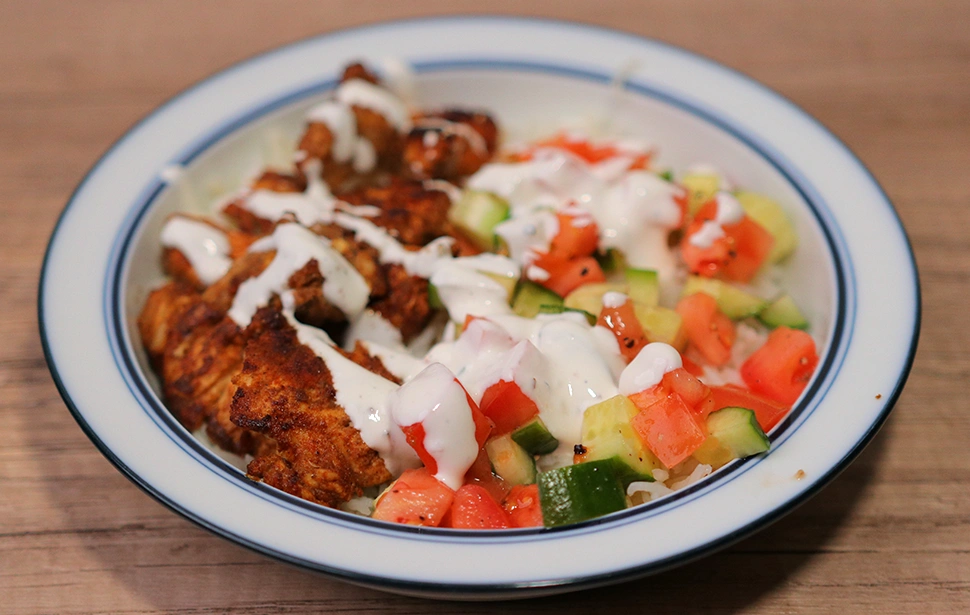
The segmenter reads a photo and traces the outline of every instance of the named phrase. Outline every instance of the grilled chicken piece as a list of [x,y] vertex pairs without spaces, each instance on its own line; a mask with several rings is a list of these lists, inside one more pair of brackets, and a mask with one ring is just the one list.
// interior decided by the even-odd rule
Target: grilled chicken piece
[[[355,119],[357,135],[369,141],[373,148],[376,159],[376,166],[373,172],[393,172],[399,167],[404,137],[388,119],[373,109],[352,104],[351,109]],[[323,178],[334,190],[348,187],[362,178],[361,173],[355,170],[351,161],[336,161],[333,156],[333,147],[334,137],[330,129],[324,122],[309,122],[298,146],[299,150],[305,154],[305,160],[320,160],[323,164]],[[362,65],[356,64],[346,68],[341,80],[341,84],[354,80],[361,80],[377,86],[382,85],[377,77]]]
[[343,409],[338,405],[331,375],[323,360],[298,341],[295,331],[277,309],[263,308],[257,314],[251,326],[251,336],[246,345],[242,370],[232,381],[236,387],[231,406],[231,418],[236,425],[270,436],[278,444],[275,452],[257,455],[248,466],[248,476],[297,496],[332,508],[362,494],[364,488],[387,482],[392,478],[378,453],[367,446]]
[[[222,212],[235,223],[244,233],[254,236],[263,236],[271,233],[275,226],[275,222],[261,218],[241,206],[239,199],[227,203]],[[263,190],[274,192],[287,193],[303,192],[307,185],[306,178],[301,174],[288,175],[270,171],[266,171],[251,186],[252,191]]]
[[444,234],[448,227],[447,216],[451,203],[447,194],[441,191],[426,188],[419,182],[400,180],[395,180],[385,186],[371,186],[340,194],[341,199],[353,205],[373,205],[381,210],[379,215],[367,219],[382,228],[405,245],[422,246]]
[[496,153],[498,130],[494,121],[487,114],[453,110],[422,115],[416,118],[413,127],[405,140],[403,155],[403,172],[414,179],[435,179],[456,180],[473,174]]
[[394,264],[386,267],[388,285],[389,289],[387,295],[372,304],[371,309],[378,313],[401,332],[403,342],[407,344],[428,326],[435,312],[430,307],[428,296],[428,280],[408,274],[402,266]]
[[182,314],[199,300],[199,294],[192,286],[178,281],[172,281],[152,291],[147,298],[137,321],[140,335],[151,362],[156,371],[160,371],[163,357],[171,328]]

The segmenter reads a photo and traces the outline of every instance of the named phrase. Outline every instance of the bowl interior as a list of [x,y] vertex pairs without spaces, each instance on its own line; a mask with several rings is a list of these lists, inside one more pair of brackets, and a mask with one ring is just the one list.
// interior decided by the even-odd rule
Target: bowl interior
[[[698,163],[713,164],[735,185],[769,195],[782,204],[795,224],[800,242],[797,252],[762,285],[764,289],[779,288],[791,294],[808,317],[822,357],[829,351],[837,305],[834,261],[816,212],[794,182],[754,143],[731,131],[712,114],[686,100],[675,100],[644,85],[623,87],[605,75],[584,74],[540,65],[496,66],[486,64],[455,67],[416,66],[417,105],[423,107],[456,106],[489,110],[501,125],[507,142],[543,136],[566,127],[586,128],[590,132],[643,138],[656,145],[658,166],[679,173]],[[201,145],[179,162],[178,179],[161,183],[136,227],[123,262],[123,329],[128,332],[125,347],[141,367],[138,376],[149,384],[159,398],[159,387],[139,342],[136,320],[148,292],[161,281],[159,232],[167,216],[177,211],[213,214],[214,205],[246,185],[248,180],[268,165],[288,169],[304,124],[305,110],[321,100],[334,82],[323,82],[311,90],[253,110],[240,126],[236,120],[200,138]]]

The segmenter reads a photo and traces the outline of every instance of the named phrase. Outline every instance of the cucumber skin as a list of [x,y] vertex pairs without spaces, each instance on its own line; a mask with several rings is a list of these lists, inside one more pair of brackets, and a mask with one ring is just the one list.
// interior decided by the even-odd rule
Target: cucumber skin
[[553,527],[572,524],[602,516],[626,508],[626,497],[622,486],[614,471],[611,460],[606,459],[572,465],[542,473],[538,475],[539,497],[545,527]]
[[559,445],[559,441],[551,433],[539,417],[518,428],[512,432],[511,437],[521,447],[531,454],[536,455],[542,455],[550,453],[556,450]]
[[513,311],[519,315],[528,318],[534,318],[539,312],[542,305],[563,305],[563,299],[553,292],[535,283],[522,279],[524,280],[520,280],[513,299],[511,303]]
[[754,412],[749,409],[737,407],[725,407],[708,415],[707,424],[708,438],[694,453],[695,459],[716,469],[736,459],[741,459],[768,451],[770,447],[770,441],[758,423]]
[[773,301],[763,310],[759,313],[758,318],[761,322],[772,329],[782,326],[786,326],[790,328],[804,330],[808,328],[809,324],[807,320],[789,295],[786,294]]

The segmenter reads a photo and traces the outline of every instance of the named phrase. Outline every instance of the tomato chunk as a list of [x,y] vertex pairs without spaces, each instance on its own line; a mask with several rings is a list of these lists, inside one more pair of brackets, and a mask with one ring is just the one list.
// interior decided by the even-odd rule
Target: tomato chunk
[[799,397],[810,379],[819,360],[816,351],[814,340],[806,332],[785,327],[779,327],[770,334],[766,343],[747,359],[741,367],[741,377],[751,390],[783,404],[792,405]]
[[556,214],[559,224],[559,233],[552,239],[549,252],[553,255],[569,260],[581,257],[588,257],[596,251],[599,240],[599,228],[589,215],[572,215],[560,212]]
[[[437,474],[438,468],[437,460],[427,449],[425,445],[426,431],[422,422],[417,422],[410,425],[400,426],[407,442],[414,450],[424,465],[432,475]],[[492,429],[492,421],[483,414],[477,405],[458,380],[454,379],[455,385],[461,388],[467,403],[467,408],[471,415],[475,430],[475,439],[479,448],[483,446]]]
[[663,377],[661,382],[665,388],[672,392],[676,393],[690,406],[695,406],[700,403],[711,394],[710,388],[705,385],[684,368],[679,368],[666,373]]
[[450,519],[451,527],[458,529],[506,529],[511,527],[509,516],[499,503],[480,485],[465,484],[455,494],[450,512]]
[[652,152],[636,153],[622,152],[612,145],[608,144],[598,144],[582,138],[578,138],[567,133],[561,132],[550,138],[537,142],[529,149],[512,158],[519,160],[528,160],[532,158],[536,149],[543,148],[552,148],[564,150],[591,164],[599,163],[614,157],[623,156],[630,158],[630,169],[645,169],[649,168]]
[[527,396],[515,382],[500,381],[487,388],[483,395],[480,406],[481,412],[494,423],[494,435],[500,435],[507,433],[528,422],[539,413],[539,409],[533,400]]
[[716,299],[705,293],[696,293],[682,298],[675,309],[682,318],[689,343],[697,349],[706,360],[715,366],[721,366],[727,363],[731,355],[731,348],[734,342],[736,333],[733,322],[718,310]]
[[566,259],[559,256],[548,254],[542,254],[534,261],[534,265],[548,273],[548,278],[533,280],[561,296],[565,296],[580,286],[591,283],[604,282],[606,278],[598,262],[592,257],[584,257],[572,259]]
[[620,306],[604,306],[600,313],[597,324],[611,330],[616,337],[621,353],[628,362],[632,361],[644,346],[649,342],[644,330],[635,313],[633,302],[629,299]]
[[728,279],[743,282],[750,281],[765,262],[774,244],[774,240],[771,234],[757,223],[745,216],[740,222],[720,225],[723,236],[714,239],[707,245],[696,245],[691,240],[707,223],[716,219],[718,206],[716,199],[712,199],[701,207],[688,227],[681,245],[681,253],[688,267],[693,273],[708,277],[722,275]]
[[692,409],[679,395],[673,393],[643,409],[631,421],[631,425],[647,446],[666,467],[670,468],[685,460],[704,442],[707,437]]
[[479,450],[478,456],[464,476],[464,484],[472,484],[480,486],[486,490],[497,501],[501,501],[508,493],[511,486],[503,479],[495,474],[492,470],[491,463],[485,450],[483,448]]
[[503,501],[503,506],[509,517],[512,527],[520,528],[531,527],[543,527],[543,519],[537,483],[528,485],[518,485],[514,486]]
[[726,407],[738,407],[750,409],[754,412],[757,420],[762,429],[767,432],[777,424],[789,411],[790,407],[768,398],[754,393],[736,385],[711,386],[711,412]]
[[451,507],[456,493],[432,475],[427,468],[406,470],[381,496],[377,501],[372,518],[395,523],[435,527],[441,524],[442,520]]

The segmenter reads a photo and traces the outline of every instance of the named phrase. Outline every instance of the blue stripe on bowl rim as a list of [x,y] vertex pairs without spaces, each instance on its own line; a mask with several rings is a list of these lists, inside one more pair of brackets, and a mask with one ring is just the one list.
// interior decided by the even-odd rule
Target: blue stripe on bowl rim
[[[313,37],[245,60],[214,76],[204,79],[168,101],[144,118],[105,153],[74,191],[57,222],[44,257],[38,296],[38,318],[43,349],[55,383],[67,406],[84,432],[107,458],[137,486],[159,502],[198,525],[255,551],[287,562],[323,572],[350,582],[380,588],[432,596],[453,595],[469,596],[474,595],[491,596],[531,586],[537,594],[566,584],[576,589],[601,585],[660,571],[686,562],[735,542],[782,516],[813,495],[839,473],[867,444],[885,421],[900,393],[912,366],[919,334],[921,309],[920,288],[912,247],[902,228],[898,214],[871,174],[845,144],[832,135],[822,124],[776,92],[741,73],[694,53],[663,43],[631,34],[600,27],[548,19],[464,16],[453,17],[421,18],[374,24]],[[883,408],[863,437],[821,478],[783,505],[771,510],[735,531],[690,550],[617,572],[554,580],[541,583],[444,584],[439,583],[389,579],[334,567],[294,557],[230,532],[208,520],[197,516],[155,489],[136,474],[105,445],[87,423],[63,382],[54,363],[44,319],[44,291],[49,259],[61,225],[76,198],[88,181],[131,133],[158,115],[167,107],[219,76],[240,69],[249,64],[303,45],[314,44],[322,40],[353,35],[361,31],[468,21],[521,24],[528,23],[538,26],[600,32],[611,36],[629,39],[639,44],[662,48],[671,53],[683,56],[730,74],[813,123],[819,131],[828,136],[836,147],[844,150],[879,193],[900,229],[912,266],[915,295],[914,323],[910,347],[893,390],[885,396]],[[756,147],[757,140],[698,104],[675,98],[655,88],[628,81],[625,87],[647,95],[653,95],[662,100],[669,99],[683,108],[722,127],[760,153],[775,167],[784,174],[810,205],[830,243],[833,239],[830,233],[833,228],[843,249],[832,253],[847,257],[841,235],[817,193],[783,156],[763,143]],[[117,301],[119,289],[114,286],[123,279],[123,271],[117,267],[119,253],[113,253],[110,266],[105,274],[109,295],[105,297],[105,317],[116,362],[131,369],[132,352],[130,341],[118,315],[124,311]],[[818,374],[814,377],[809,395],[826,391],[838,370],[832,368],[836,361],[841,365],[853,328],[845,325],[855,320],[854,294],[838,301],[836,326],[842,339],[838,345],[834,336],[826,357],[824,379]],[[802,423],[809,413],[803,401],[774,432],[773,439],[776,445],[791,435],[794,422]],[[160,182],[148,188],[140,200],[143,209],[133,218],[125,222],[129,231],[124,243],[113,247],[113,252],[126,250],[130,235],[148,205],[163,187]],[[241,474],[205,450],[204,454],[210,470],[223,475],[227,472]],[[333,518],[328,509],[312,510],[312,514],[328,516],[331,522],[343,522],[344,516]],[[135,395],[146,382],[132,382],[126,377],[127,384]],[[149,386],[149,396],[141,400],[152,407],[158,402]],[[602,82],[604,75],[578,69],[591,79]],[[558,70],[569,72],[577,69],[546,64],[545,68],[554,72]],[[852,282],[848,287],[854,292],[854,272],[849,261],[848,273]],[[292,96],[311,96],[313,91],[302,91]],[[274,489],[273,495],[280,504],[285,502]],[[748,460],[735,466],[749,465],[758,460]],[[835,259],[837,271],[843,260]],[[273,109],[261,108],[260,113],[268,113]],[[180,158],[183,163],[191,159],[187,155]],[[191,156],[198,155],[204,148],[198,148]],[[460,538],[449,531],[449,539]],[[399,538],[403,532],[396,530],[393,534]],[[316,89],[326,89],[326,84],[320,84]],[[178,423],[175,430],[185,432]],[[236,123],[250,121],[238,118]],[[218,131],[227,131],[228,124]],[[840,283],[845,285],[845,279],[840,277]],[[112,324],[112,316],[119,328]],[[613,523],[612,516],[605,521]],[[648,505],[635,510],[643,511]],[[118,340],[124,340],[123,348]],[[359,521],[355,526],[362,527]]]

